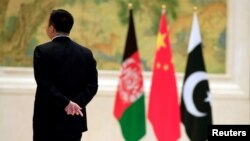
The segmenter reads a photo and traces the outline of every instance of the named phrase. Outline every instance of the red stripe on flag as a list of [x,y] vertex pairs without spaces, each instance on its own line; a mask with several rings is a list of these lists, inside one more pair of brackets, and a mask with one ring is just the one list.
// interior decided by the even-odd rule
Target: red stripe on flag
[[114,114],[117,119],[121,119],[120,118],[125,110],[135,101],[142,95],[143,91],[143,83],[141,71],[139,56],[138,52],[135,53],[124,61],[122,65],[121,72],[119,79],[118,89],[116,93],[116,97]]
[[176,141],[180,136],[180,111],[178,101],[178,96],[176,84],[175,73],[174,66],[172,60],[171,48],[170,44],[169,33],[167,26],[167,22],[166,20],[165,13],[163,13],[160,20],[159,31],[157,39],[157,47],[155,55],[155,60],[153,68],[152,82],[151,87],[149,103],[149,108],[148,117],[153,127],[156,136],[159,141]]

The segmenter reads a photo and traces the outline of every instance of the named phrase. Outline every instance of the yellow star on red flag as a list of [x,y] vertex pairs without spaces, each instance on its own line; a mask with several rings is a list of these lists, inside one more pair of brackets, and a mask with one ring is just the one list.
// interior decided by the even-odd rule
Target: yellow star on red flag
[[159,32],[157,38],[157,50],[162,47],[164,47],[162,48],[166,47],[165,39],[166,37],[166,33],[163,33],[163,34]]

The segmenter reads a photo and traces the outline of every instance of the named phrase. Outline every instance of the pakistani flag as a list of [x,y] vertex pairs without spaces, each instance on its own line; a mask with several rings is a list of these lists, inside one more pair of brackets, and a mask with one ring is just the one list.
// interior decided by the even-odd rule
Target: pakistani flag
[[208,125],[212,124],[212,118],[210,102],[210,93],[207,75],[203,59],[201,38],[197,14],[194,12],[193,21],[188,49],[188,59],[187,63],[182,92],[181,103],[181,118],[186,130],[186,132],[191,141],[203,141],[207,140]]
[[134,25],[133,20],[132,9],[130,9],[129,26],[124,54],[123,58],[123,62],[121,68],[121,72],[119,80],[118,88],[116,94],[115,104],[114,109],[114,114],[115,118],[119,121],[121,128],[122,134],[126,141],[137,141],[142,138],[145,134],[146,130],[145,129],[145,106],[144,98],[145,100],[143,89],[143,83],[142,70],[140,64],[140,59],[138,50],[136,40]]

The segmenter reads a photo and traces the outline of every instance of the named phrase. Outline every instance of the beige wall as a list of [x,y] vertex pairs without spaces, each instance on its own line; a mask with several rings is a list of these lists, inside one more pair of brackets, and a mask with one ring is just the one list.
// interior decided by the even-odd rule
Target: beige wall
[[[212,108],[214,124],[250,124],[250,94],[249,90],[250,82],[250,40],[249,36],[250,30],[250,16],[249,12],[250,2],[249,0],[229,0],[228,4],[228,17],[229,15],[227,38],[227,70],[226,74],[220,75],[209,74],[209,80],[212,96]],[[32,141],[32,117],[35,88],[36,84],[33,78],[33,73],[32,68],[0,68],[0,141]],[[114,98],[115,93],[118,80],[118,76],[119,72],[107,71],[100,71],[100,76],[99,81],[100,87],[97,95],[94,99],[88,106],[88,113],[89,131],[84,134],[83,139],[87,141],[122,141],[123,139],[121,135],[120,128],[112,113],[113,112]],[[151,72],[144,72],[146,99],[146,106],[148,101],[148,93],[150,84]],[[156,140],[152,131],[151,125],[147,122],[147,134],[141,141],[152,141]],[[178,88],[179,93],[182,86],[183,78],[183,74],[177,74]],[[187,140],[182,127],[182,136],[181,141]]]

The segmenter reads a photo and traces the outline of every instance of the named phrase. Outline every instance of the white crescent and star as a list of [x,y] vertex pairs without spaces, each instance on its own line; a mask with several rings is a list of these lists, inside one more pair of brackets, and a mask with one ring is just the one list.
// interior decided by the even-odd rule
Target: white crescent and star
[[[207,80],[207,76],[205,72],[203,71],[199,71],[192,73],[186,80],[184,86],[183,93],[183,97],[184,103],[188,112],[192,115],[196,117],[202,117],[206,116],[207,113],[200,112],[195,105],[193,99],[193,95],[195,87],[202,81]],[[209,97],[211,96],[208,90],[207,94],[207,98],[203,100],[205,101],[203,102],[210,102],[211,98]]]

